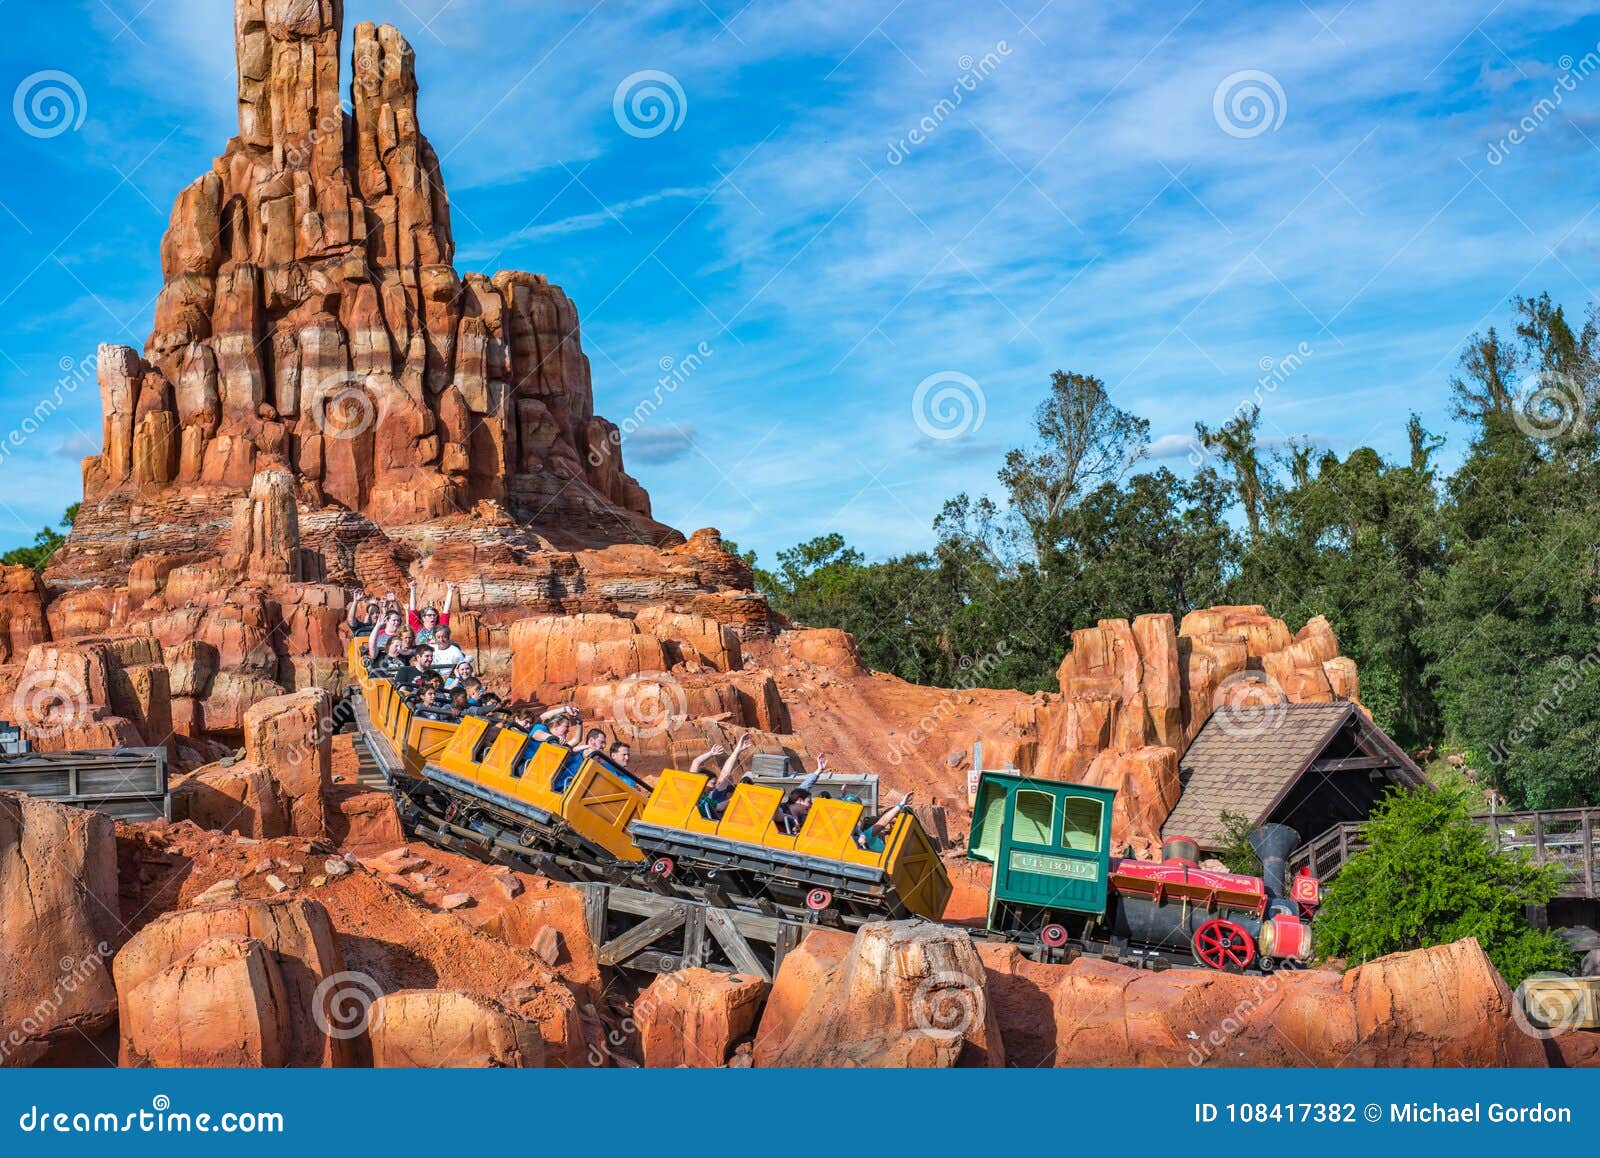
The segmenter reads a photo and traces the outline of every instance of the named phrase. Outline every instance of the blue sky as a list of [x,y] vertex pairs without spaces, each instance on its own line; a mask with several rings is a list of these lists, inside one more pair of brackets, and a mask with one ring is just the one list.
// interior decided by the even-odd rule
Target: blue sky
[[[1507,316],[1511,296],[1547,290],[1576,311],[1594,299],[1600,141],[1600,22],[1577,3],[1111,3],[1026,0],[579,2],[559,0],[347,0],[347,29],[363,19],[396,23],[417,49],[424,127],[444,160],[462,269],[529,268],[564,286],[580,308],[600,411],[619,422],[656,393],[662,370],[701,350],[700,363],[629,438],[628,465],[653,493],[658,517],[687,531],[712,524],[763,555],[833,529],[876,557],[927,545],[942,500],[962,490],[991,491],[1002,451],[1026,437],[1029,417],[1055,368],[1101,375],[1120,404],[1148,418],[1168,465],[1187,471],[1194,422],[1217,423],[1259,391],[1266,434],[1401,452],[1409,410],[1448,434],[1448,380],[1466,336]],[[0,547],[24,542],[79,495],[79,458],[99,448],[99,398],[92,384],[62,389],[63,371],[108,341],[143,347],[160,281],[158,245],[172,201],[236,132],[230,5],[225,0],[0,0],[6,91],[47,69],[68,73],[82,90],[82,124],[51,137],[0,116],[0,442],[29,426],[0,459]],[[625,77],[665,72],[674,128],[624,130],[613,101]],[[958,437],[913,411],[951,389],[975,405],[951,412]],[[39,399],[59,395],[61,408],[32,430]],[[1265,392],[1258,380],[1294,354],[1293,367]]]

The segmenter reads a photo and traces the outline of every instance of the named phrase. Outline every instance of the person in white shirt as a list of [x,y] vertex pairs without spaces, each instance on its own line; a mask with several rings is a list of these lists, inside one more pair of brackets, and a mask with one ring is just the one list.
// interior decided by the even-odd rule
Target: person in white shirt
[[432,665],[437,669],[451,671],[468,659],[464,651],[452,641],[450,630],[447,626],[439,626],[433,634],[433,653]]

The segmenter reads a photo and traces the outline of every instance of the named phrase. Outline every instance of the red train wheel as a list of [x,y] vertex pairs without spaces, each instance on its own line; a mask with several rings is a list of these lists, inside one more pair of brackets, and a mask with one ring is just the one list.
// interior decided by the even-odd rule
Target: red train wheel
[[1068,937],[1067,929],[1058,924],[1051,924],[1044,927],[1040,932],[1040,939],[1043,945],[1049,948],[1059,948],[1066,944]]
[[1195,931],[1192,944],[1195,956],[1204,965],[1218,970],[1243,969],[1254,960],[1256,953],[1255,943],[1248,931],[1235,922],[1220,918],[1206,921]]
[[833,904],[833,894],[827,888],[814,888],[807,894],[806,901],[807,908],[813,911],[824,911]]
[[671,857],[662,856],[657,858],[651,863],[649,871],[653,875],[664,878],[672,877],[675,867],[675,862]]

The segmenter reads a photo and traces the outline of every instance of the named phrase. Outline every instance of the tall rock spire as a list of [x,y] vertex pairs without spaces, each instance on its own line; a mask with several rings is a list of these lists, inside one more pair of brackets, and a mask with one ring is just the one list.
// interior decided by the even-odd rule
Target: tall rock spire
[[208,172],[179,194],[160,252],[165,283],[144,352],[104,346],[99,366],[105,417],[105,449],[85,463],[86,510],[175,488],[194,501],[233,502],[262,470],[287,470],[303,507],[343,506],[385,527],[414,525],[494,501],[523,522],[572,530],[585,542],[660,541],[673,534],[651,520],[648,496],[622,469],[612,426],[594,415],[589,363],[582,350],[576,310],[561,290],[535,274],[457,275],[448,199],[437,154],[420,129],[414,53],[397,29],[363,22],[353,29],[350,100],[341,101],[342,0],[235,0],[240,132]]

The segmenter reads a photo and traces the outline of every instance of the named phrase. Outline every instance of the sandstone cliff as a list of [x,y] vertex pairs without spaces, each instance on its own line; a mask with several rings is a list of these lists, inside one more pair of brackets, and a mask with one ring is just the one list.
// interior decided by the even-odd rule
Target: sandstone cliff
[[[349,512],[342,533],[428,522],[491,504],[573,546],[675,542],[674,532],[651,521],[649,496],[622,468],[614,427],[594,414],[590,372],[573,303],[541,275],[513,271],[462,277],[455,269],[450,207],[438,156],[420,127],[413,51],[395,28],[361,23],[345,46],[343,0],[235,0],[239,131],[209,171],[179,194],[159,253],[165,281],[144,351],[105,345],[98,355],[105,446],[84,464],[85,502],[76,533],[51,570],[57,588],[124,573],[136,554],[216,550],[234,497],[247,492],[262,469],[283,468],[307,510]],[[351,61],[348,104],[341,81],[346,58]]]

